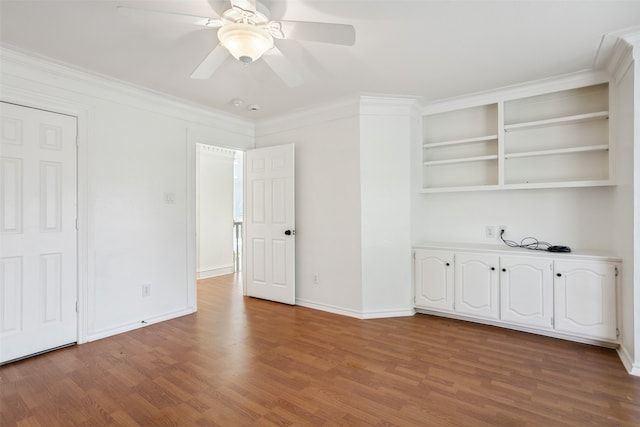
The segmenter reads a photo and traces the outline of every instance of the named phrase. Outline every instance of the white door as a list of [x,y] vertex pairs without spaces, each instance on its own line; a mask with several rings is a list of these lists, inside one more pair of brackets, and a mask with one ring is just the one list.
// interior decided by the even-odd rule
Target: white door
[[532,326],[551,329],[553,318],[553,278],[552,274],[553,264],[550,259],[519,257],[501,257],[500,261],[501,267],[501,319],[509,322],[527,326]]
[[499,259],[498,255],[456,253],[454,281],[455,285],[455,312],[492,319],[499,319],[499,278],[498,273]]
[[415,305],[423,308],[449,311],[453,311],[454,305],[453,293],[454,294],[453,276],[454,253],[446,251],[416,250],[414,263],[415,285]]
[[75,342],[77,341],[77,325],[76,302],[77,297],[76,216],[76,118],[0,102],[0,134],[1,138],[0,175],[0,230],[2,241],[0,251],[0,362],[5,362]]
[[245,253],[246,259],[245,268],[246,294],[250,296],[295,305],[295,200],[294,195],[295,183],[294,145],[290,144],[247,151],[246,155],[245,238]]
[[616,320],[615,309],[616,287],[615,264],[604,262],[567,261],[555,261],[554,271],[555,303],[555,328],[560,331],[578,334],[585,336],[616,340]]

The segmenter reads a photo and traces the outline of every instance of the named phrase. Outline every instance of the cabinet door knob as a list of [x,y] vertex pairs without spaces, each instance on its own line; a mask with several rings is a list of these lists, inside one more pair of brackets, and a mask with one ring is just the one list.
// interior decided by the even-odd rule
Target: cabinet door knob
[[557,273],[556,276],[558,277],[562,277],[562,274],[561,273]]
[[506,272],[507,271],[506,268],[502,268],[502,272]]
[[491,271],[494,271],[495,269],[495,267],[491,267]]
[[446,266],[450,266],[450,263],[448,262],[447,261]]

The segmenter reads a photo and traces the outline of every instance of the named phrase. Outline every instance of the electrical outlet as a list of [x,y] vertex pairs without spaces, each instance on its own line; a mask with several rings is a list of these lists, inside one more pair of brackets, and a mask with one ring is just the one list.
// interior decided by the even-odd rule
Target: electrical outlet
[[319,283],[319,274],[315,273],[312,276],[312,278],[313,284],[318,285]]
[[485,226],[485,237],[488,238],[494,238],[495,236],[495,227],[493,226]]
[[498,232],[497,236],[499,240],[500,239],[502,235],[502,234],[506,232],[506,227],[505,225],[501,225],[499,226],[498,227]]
[[150,297],[151,293],[151,284],[143,284],[142,287],[142,297]]

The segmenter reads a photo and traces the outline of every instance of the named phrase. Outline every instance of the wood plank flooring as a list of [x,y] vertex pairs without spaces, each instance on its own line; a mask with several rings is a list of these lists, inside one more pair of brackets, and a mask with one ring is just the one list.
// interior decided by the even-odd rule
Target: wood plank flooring
[[359,320],[308,309],[242,297],[240,283],[234,275],[199,282],[199,313],[83,345],[75,346],[0,367],[0,426],[241,426],[245,425],[352,426],[640,426],[640,378],[629,376],[613,350],[470,323],[423,315],[394,319]]

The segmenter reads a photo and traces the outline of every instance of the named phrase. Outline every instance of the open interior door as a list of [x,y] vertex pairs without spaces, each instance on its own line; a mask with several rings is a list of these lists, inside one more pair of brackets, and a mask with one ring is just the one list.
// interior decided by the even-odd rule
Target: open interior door
[[246,151],[245,230],[245,267],[246,295],[288,304],[295,304],[295,200],[294,195],[295,183],[294,146],[290,144]]

